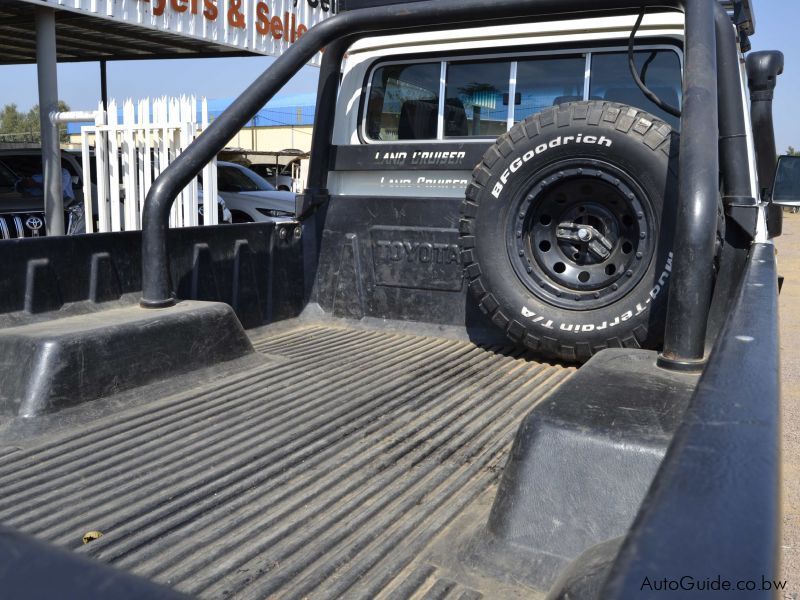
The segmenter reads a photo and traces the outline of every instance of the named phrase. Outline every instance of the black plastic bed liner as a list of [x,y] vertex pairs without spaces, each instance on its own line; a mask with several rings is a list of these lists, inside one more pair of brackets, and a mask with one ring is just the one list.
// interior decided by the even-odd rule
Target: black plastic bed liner
[[[456,519],[484,520],[514,434],[524,414],[573,373],[572,369],[538,363],[501,348],[479,348],[467,342],[329,325],[299,324],[253,339],[265,362],[205,386],[145,402],[18,449],[0,457],[0,519],[2,523],[199,597],[284,598],[325,598],[424,597],[481,598],[480,587],[450,577],[437,540]],[[103,536],[84,546],[82,538],[86,532],[101,531]]]

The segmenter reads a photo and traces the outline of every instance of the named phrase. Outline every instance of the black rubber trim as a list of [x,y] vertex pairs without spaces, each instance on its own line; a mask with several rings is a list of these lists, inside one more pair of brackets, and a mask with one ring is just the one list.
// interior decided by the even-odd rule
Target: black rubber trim
[[[617,599],[640,597],[644,579],[678,579],[687,575],[736,581],[753,580],[760,586],[763,579],[776,578],[779,558],[780,488],[780,458],[778,294],[776,263],[773,244],[754,244],[737,301],[710,358],[689,409],[618,558],[602,598]],[[748,598],[775,598],[776,590],[769,591],[749,590]]]

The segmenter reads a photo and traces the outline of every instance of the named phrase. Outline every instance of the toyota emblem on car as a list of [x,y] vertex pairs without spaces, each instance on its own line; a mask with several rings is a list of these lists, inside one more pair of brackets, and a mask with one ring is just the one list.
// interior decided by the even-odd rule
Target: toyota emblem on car
[[39,230],[43,227],[44,223],[43,219],[37,216],[29,216],[25,222],[26,226],[31,230],[33,236],[39,236]]

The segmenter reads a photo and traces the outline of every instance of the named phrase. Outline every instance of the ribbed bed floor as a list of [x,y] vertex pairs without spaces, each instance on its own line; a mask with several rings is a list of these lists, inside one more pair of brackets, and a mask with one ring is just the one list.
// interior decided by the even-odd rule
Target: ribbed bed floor
[[[473,594],[425,577],[409,590],[419,567],[411,564],[463,509],[497,480],[519,420],[572,372],[464,342],[339,327],[306,326],[253,340],[267,359],[264,367],[237,374],[211,386],[162,398],[86,425],[83,429],[0,458],[0,522],[201,597],[302,598],[409,596]],[[95,529],[104,536],[83,546],[82,536]]]

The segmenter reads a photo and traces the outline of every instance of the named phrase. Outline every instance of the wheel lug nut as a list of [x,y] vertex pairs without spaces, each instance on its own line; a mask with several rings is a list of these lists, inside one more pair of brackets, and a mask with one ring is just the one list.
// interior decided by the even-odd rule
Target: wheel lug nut
[[524,250],[520,250],[519,252],[519,256],[524,256],[525,252],[524,254]]
[[595,299],[599,299],[600,297],[600,293],[595,291],[594,296]]
[[532,273],[533,270],[531,266],[528,266],[527,269],[526,269],[529,274]]
[[612,290],[616,291],[618,290],[618,286],[617,284],[613,284],[612,286]]
[[518,230],[516,234],[518,238],[522,237],[522,231],[520,230]]
[[628,272],[627,270],[626,276],[628,277],[632,277],[633,275],[633,271],[629,270]]
[[644,239],[646,238],[646,234],[644,232],[640,233],[640,239]]
[[640,211],[637,215],[638,219],[641,220],[644,218],[644,214],[641,212]]

